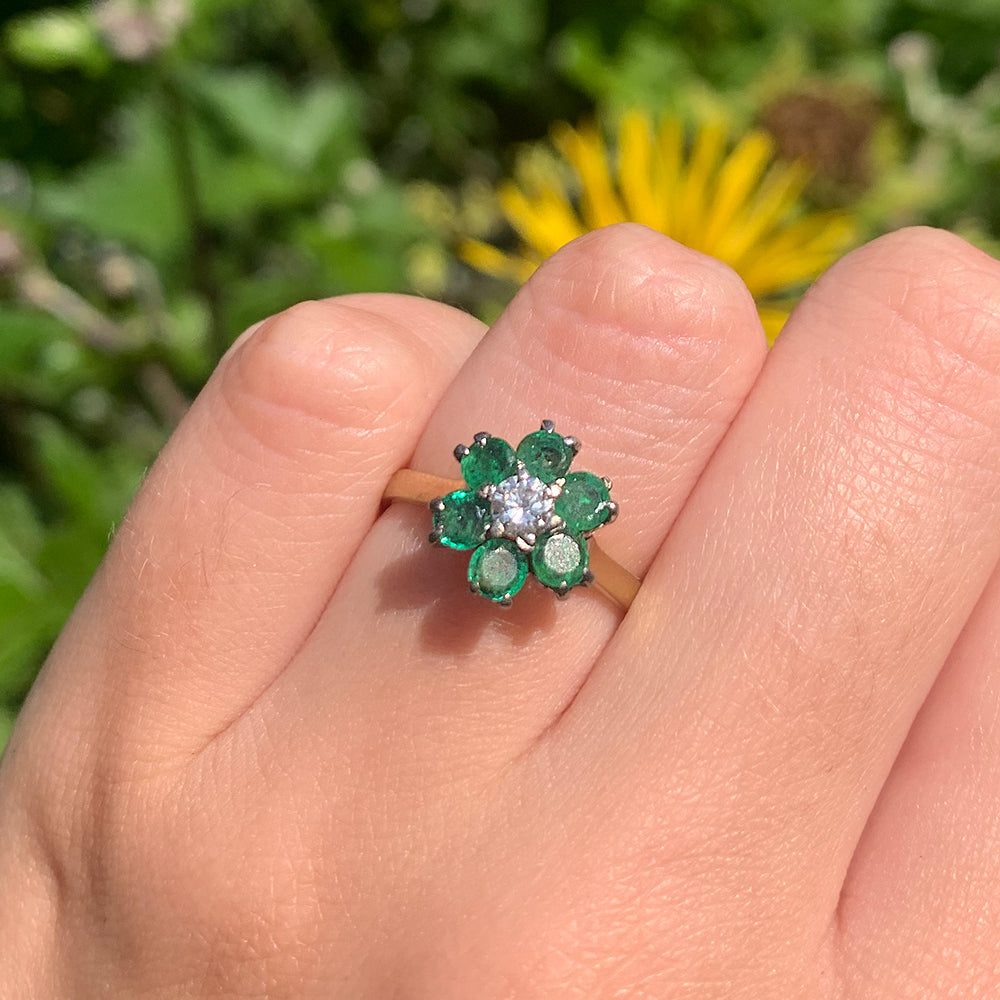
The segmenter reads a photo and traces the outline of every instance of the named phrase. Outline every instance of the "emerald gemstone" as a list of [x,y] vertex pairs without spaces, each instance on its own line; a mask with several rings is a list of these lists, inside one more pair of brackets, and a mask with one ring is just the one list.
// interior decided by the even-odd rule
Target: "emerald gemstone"
[[470,561],[468,575],[471,587],[486,598],[497,602],[506,602],[522,588],[528,572],[528,558],[511,540],[504,538],[493,538],[487,540],[475,550]]
[[575,453],[573,447],[565,443],[562,436],[552,431],[543,429],[526,436],[518,445],[516,455],[531,475],[548,483],[565,475],[571,464]]
[[583,538],[562,532],[556,532],[542,538],[534,547],[531,558],[534,575],[545,586],[553,589],[570,588],[582,582],[588,565],[589,558],[587,544]]
[[567,475],[560,496],[556,499],[555,506],[556,515],[563,519],[567,528],[573,532],[589,532],[603,524],[610,515],[610,494],[608,488],[600,478],[590,472],[577,472]]
[[441,544],[456,549],[473,549],[484,539],[489,519],[489,508],[487,503],[474,495],[471,491],[460,490],[451,493],[442,498],[440,507],[432,508],[433,538]]
[[467,454],[460,460],[462,474],[469,486],[475,489],[486,484],[499,483],[517,472],[517,462],[514,450],[506,441],[498,437],[478,435]]

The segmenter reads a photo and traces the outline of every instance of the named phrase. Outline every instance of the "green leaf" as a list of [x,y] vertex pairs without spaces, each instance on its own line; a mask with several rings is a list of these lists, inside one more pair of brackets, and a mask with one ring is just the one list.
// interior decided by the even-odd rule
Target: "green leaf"
[[35,566],[34,558],[42,543],[43,530],[26,492],[15,484],[0,484],[0,583],[9,584],[24,593],[37,593],[44,589],[45,581]]
[[314,81],[300,93],[295,93],[274,73],[264,68],[216,69],[189,71],[185,78],[187,86],[220,125],[241,141],[252,152],[297,171],[306,171],[316,166],[324,150],[336,145],[341,162],[361,153],[358,129],[361,96],[354,86],[331,80]]
[[185,247],[184,211],[179,196],[169,144],[159,115],[152,101],[142,100],[122,113],[120,125],[122,136],[120,148],[95,159],[64,180],[39,181],[37,191],[38,213],[51,222],[79,226],[91,233],[125,243],[161,262],[179,257]]
[[0,754],[2,754],[8,742],[14,726],[15,716],[13,712],[4,706],[0,704]]
[[79,520],[97,543],[98,552],[103,549],[112,526],[122,515],[141,479],[143,470],[140,448],[133,453],[126,445],[94,452],[82,441],[69,433],[55,420],[36,414],[28,423],[29,432],[34,443],[36,458],[47,483],[73,520]]
[[72,344],[69,333],[63,322],[35,309],[0,303],[0,386],[19,386],[37,376],[43,364],[43,354],[54,344]]
[[11,587],[0,585],[0,704],[16,702],[26,693],[58,631],[58,622],[53,619],[53,612],[57,606],[63,617],[69,612],[64,607],[28,597]]
[[243,155],[224,157],[202,137],[197,148],[197,158],[204,211],[211,221],[219,225],[244,226],[263,210],[293,207],[304,199],[303,183],[286,169],[251,155]]
[[16,18],[8,23],[4,31],[3,44],[8,54],[16,61],[33,68],[49,71],[77,68],[97,73],[109,66],[110,60],[100,41],[93,18],[89,13],[63,8],[53,8]]

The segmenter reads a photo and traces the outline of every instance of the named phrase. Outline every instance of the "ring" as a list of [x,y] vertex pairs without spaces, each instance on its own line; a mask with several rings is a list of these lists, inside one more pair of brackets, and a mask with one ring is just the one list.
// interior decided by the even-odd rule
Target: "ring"
[[433,524],[428,539],[435,545],[472,552],[467,572],[471,591],[507,607],[530,575],[562,599],[577,586],[593,585],[621,607],[627,610],[639,589],[639,580],[600,549],[591,537],[594,531],[617,518],[618,505],[610,496],[612,481],[584,471],[568,471],[581,445],[575,437],[558,435],[551,420],[542,420],[541,429],[527,435],[514,449],[507,441],[486,432],[477,433],[471,445],[459,445],[453,450],[464,478],[456,481],[405,468],[392,475],[382,497],[386,501],[400,500],[428,504]]

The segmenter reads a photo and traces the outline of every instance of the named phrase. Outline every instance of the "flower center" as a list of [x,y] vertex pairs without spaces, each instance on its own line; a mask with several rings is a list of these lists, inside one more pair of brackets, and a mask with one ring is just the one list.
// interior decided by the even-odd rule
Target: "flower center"
[[522,472],[504,480],[495,486],[490,496],[491,516],[494,524],[502,526],[502,534],[510,539],[524,538],[541,533],[549,528],[554,514],[554,498],[549,496],[545,482]]

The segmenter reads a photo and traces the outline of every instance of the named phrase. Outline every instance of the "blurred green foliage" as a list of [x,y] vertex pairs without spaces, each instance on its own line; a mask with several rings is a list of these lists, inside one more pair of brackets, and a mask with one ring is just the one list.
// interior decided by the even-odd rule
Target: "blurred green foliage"
[[231,340],[247,325],[300,299],[361,290],[413,291],[445,298],[489,318],[511,292],[468,270],[451,253],[458,236],[485,234],[498,225],[490,187],[508,169],[517,144],[544,137],[551,123],[640,105],[690,118],[723,111],[737,126],[764,123],[788,155],[810,155],[819,169],[814,199],[851,208],[868,232],[923,221],[949,226],[991,248],[1000,236],[1000,71],[997,66],[1000,8],[993,0],[795,0],[783,6],[754,0],[659,0],[611,5],[603,0],[363,0],[353,4],[278,0],[115,0],[48,7],[8,1],[0,18],[0,747],[38,666],[88,579],[150,461]]

